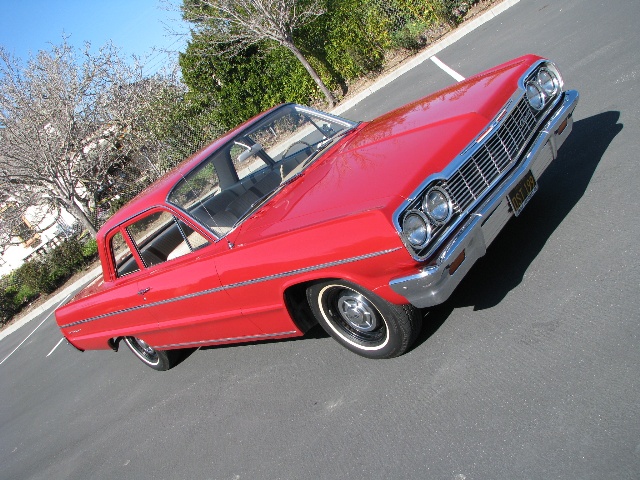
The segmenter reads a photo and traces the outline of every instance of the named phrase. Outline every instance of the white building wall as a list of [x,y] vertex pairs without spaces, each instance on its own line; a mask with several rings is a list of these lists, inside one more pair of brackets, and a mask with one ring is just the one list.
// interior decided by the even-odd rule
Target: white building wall
[[[12,245],[6,248],[3,255],[0,258],[0,277],[5,276],[22,265],[27,257],[43,245],[58,237],[64,237],[65,233],[61,227],[61,224],[71,227],[77,223],[73,216],[67,212],[63,210],[60,216],[61,223],[57,223],[55,215],[47,215],[43,219],[37,226],[38,230],[44,229],[40,234],[41,241],[33,247],[28,247],[23,243],[16,245]],[[27,220],[40,217],[32,207],[24,214]]]

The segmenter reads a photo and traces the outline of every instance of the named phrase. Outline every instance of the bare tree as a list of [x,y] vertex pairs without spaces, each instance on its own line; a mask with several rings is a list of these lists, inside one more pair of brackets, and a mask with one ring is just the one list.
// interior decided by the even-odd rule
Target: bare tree
[[140,146],[142,128],[137,113],[151,101],[150,92],[157,87],[155,79],[143,79],[141,69],[129,66],[111,44],[92,54],[88,43],[83,51],[75,50],[64,39],[60,46],[52,46],[51,51],[41,51],[25,65],[0,46],[0,190],[9,197],[12,204],[25,208],[36,204],[43,211],[55,212],[63,208],[75,217],[94,236],[97,229],[95,214],[95,193],[106,184],[114,169],[123,164]]
[[184,18],[196,25],[196,29],[199,33],[210,34],[219,44],[228,46],[220,52],[233,53],[254,44],[267,41],[283,46],[293,53],[311,76],[332,107],[337,103],[335,97],[323,82],[318,74],[294,42],[293,31],[309,23],[325,12],[320,0],[312,0],[304,2],[297,0],[185,0],[182,8]]

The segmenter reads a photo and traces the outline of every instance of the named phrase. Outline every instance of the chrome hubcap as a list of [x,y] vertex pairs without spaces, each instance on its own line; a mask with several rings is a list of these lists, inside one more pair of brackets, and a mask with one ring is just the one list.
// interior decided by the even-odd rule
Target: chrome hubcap
[[147,343],[140,339],[136,339],[136,341],[146,354],[153,355],[155,352],[155,350],[147,344]]
[[343,320],[347,322],[353,328],[361,332],[369,332],[376,329],[378,325],[376,311],[363,296],[352,291],[343,291],[340,295],[337,301],[337,305],[338,311]]

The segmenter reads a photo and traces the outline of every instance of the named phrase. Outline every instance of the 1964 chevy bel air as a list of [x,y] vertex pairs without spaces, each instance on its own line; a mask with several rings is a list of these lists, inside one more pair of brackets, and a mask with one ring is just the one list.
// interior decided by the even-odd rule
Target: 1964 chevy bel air
[[120,210],[98,231],[97,242],[104,275],[56,312],[57,322],[67,340],[79,350],[114,349],[122,339],[145,364],[160,371],[172,367],[186,348],[301,336],[318,322],[339,344],[368,358],[390,358],[406,352],[419,332],[421,319],[419,310],[445,302],[511,217],[518,216],[537,189],[538,181],[571,131],[578,92],[564,90],[562,78],[553,62],[529,55],[508,62],[368,122],[359,123],[294,104],[280,105],[246,122],[191,157]]

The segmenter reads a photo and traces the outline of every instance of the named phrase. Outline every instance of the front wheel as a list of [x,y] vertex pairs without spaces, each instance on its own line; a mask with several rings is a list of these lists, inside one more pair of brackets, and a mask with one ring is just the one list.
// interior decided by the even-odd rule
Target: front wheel
[[175,359],[176,359],[175,352],[169,351],[156,350],[144,341],[136,337],[128,336],[123,339],[130,349],[143,363],[152,368],[159,371],[164,371],[168,370],[176,364]]
[[371,292],[350,282],[339,280],[316,283],[307,289],[307,298],[315,317],[328,334],[351,351],[368,358],[392,358],[405,353],[417,336],[421,327],[418,312],[412,305],[394,305]]

